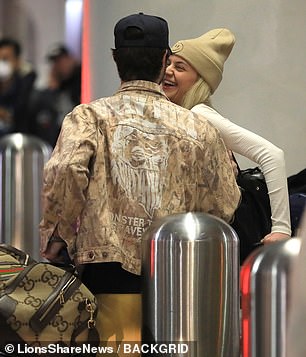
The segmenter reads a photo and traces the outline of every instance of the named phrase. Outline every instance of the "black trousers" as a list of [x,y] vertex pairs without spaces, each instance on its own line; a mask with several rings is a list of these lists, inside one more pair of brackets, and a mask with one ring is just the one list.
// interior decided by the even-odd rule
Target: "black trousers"
[[135,293],[137,294],[141,293],[141,276],[131,273],[125,270],[121,267],[121,263],[113,262],[109,262],[107,263],[97,263],[85,264],[81,277],[82,282],[84,283],[93,294],[131,294]]

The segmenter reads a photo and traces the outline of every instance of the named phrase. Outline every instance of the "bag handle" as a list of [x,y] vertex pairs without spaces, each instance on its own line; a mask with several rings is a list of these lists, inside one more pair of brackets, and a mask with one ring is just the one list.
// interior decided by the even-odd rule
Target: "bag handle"
[[37,262],[26,253],[10,245],[6,244],[2,243],[4,244],[0,244],[0,250],[5,253],[12,256],[19,261],[20,264],[25,265],[29,265]]

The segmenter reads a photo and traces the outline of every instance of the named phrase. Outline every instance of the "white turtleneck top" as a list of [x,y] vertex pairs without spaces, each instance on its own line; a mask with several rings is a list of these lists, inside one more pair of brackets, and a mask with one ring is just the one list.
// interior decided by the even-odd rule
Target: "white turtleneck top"
[[259,166],[263,173],[267,184],[270,201],[272,218],[272,232],[279,232],[291,235],[290,213],[286,171],[285,166],[284,154],[282,150],[265,139],[250,131],[237,125],[225,118],[212,108],[204,104],[199,104],[192,108],[192,111],[206,117],[219,131],[225,143],[226,147],[234,152],[246,157],[255,162]]

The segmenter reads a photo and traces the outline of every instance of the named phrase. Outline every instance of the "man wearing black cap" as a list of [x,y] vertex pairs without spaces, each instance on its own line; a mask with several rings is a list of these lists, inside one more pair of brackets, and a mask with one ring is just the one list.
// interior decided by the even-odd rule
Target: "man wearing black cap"
[[100,309],[98,321],[102,342],[115,334],[116,341],[140,341],[140,310],[141,236],[155,218],[183,212],[194,211],[208,212],[230,222],[239,201],[240,195],[224,144],[218,133],[206,119],[170,102],[160,87],[169,53],[167,22],[162,18],[139,13],[122,18],[114,27],[115,47],[113,54],[121,81],[120,89],[111,97],[99,99],[87,105],[80,105],[64,119],[61,133],[51,158],[45,167],[43,193],[44,200],[43,219],[41,223],[41,251],[43,256],[53,261],[57,259],[62,249],[66,247],[71,258],[78,265],[82,265],[84,269],[83,280],[97,296]]
[[47,58],[51,66],[50,71],[53,77],[54,86],[58,91],[66,92],[70,102],[74,107],[80,103],[81,85],[81,66],[79,62],[69,49],[65,45],[61,44],[56,44],[48,51]]
[[50,65],[49,79],[47,88],[36,90],[32,96],[30,110],[29,132],[34,135],[39,137],[54,147],[56,143],[61,127],[64,116],[72,110],[76,105],[80,104],[81,88],[81,66],[78,60],[68,48],[62,44],[55,44],[49,50],[46,57]]

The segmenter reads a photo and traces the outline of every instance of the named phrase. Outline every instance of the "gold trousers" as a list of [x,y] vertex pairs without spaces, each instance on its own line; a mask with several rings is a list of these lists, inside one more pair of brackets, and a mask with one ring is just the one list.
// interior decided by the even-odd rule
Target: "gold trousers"
[[[141,321],[142,317],[141,298],[141,294],[98,294],[96,297],[98,304],[98,312],[96,324],[100,337],[100,346],[111,346],[115,348],[114,356],[128,357],[130,355],[119,348],[118,352],[117,346],[124,341],[133,344],[137,343],[140,347],[141,343]],[[105,354],[97,354],[97,356],[105,356]],[[138,356],[134,352],[131,356]]]

